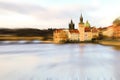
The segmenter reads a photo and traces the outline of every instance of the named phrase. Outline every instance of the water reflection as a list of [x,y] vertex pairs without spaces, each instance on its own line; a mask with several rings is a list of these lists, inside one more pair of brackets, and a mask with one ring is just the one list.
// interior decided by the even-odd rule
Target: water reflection
[[113,48],[114,47],[105,46],[94,44],[85,44],[81,43],[83,44],[63,44],[59,45],[53,44],[35,44],[15,45],[1,45],[0,48],[0,80],[119,80],[120,78],[120,74],[119,70],[120,64],[120,54],[119,56],[120,51]]
[[120,46],[113,46],[113,49],[120,51]]

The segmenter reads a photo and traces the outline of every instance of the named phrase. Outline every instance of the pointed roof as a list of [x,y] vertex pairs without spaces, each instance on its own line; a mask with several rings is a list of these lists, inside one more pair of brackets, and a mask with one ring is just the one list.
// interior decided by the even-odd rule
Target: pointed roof
[[71,20],[71,24],[73,24],[72,18]]
[[82,12],[80,18],[80,23],[84,24],[83,23],[83,19]]
[[74,29],[75,24],[73,22],[71,18],[71,22],[69,24],[69,29]]
[[81,12],[81,17],[79,18],[83,18],[83,17]]
[[72,18],[69,24],[70,25],[74,25]]

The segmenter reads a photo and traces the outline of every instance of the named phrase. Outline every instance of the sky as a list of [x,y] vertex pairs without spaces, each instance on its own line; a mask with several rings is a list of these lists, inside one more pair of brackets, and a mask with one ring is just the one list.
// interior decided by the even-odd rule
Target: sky
[[37,28],[41,29],[54,28],[68,28],[68,25],[71,19],[72,19],[75,24],[75,27],[78,28],[79,19],[81,14],[81,12],[84,18],[84,22],[86,22],[87,19],[91,25],[91,26],[102,27],[110,26],[115,18],[119,17],[120,15],[120,9],[119,11],[120,5],[120,0],[0,0],[0,28]]

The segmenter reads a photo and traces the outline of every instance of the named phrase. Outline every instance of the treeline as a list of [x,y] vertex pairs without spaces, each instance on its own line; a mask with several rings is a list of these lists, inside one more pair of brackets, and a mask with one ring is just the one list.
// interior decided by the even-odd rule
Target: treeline
[[0,36],[10,36],[8,35],[13,36],[27,37],[32,37],[36,36],[37,38],[37,36],[44,37],[44,39],[52,38],[53,34],[53,31],[56,29],[43,29],[45,30],[31,28],[25,28],[15,29],[1,28],[0,29]]

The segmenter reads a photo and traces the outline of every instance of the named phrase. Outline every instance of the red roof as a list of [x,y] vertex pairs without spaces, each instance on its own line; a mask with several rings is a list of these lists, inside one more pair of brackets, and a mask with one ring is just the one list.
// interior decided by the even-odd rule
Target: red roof
[[79,31],[77,30],[69,30],[70,33],[79,33]]
[[97,28],[93,28],[92,31],[93,32],[98,32]]
[[57,33],[63,31],[63,29],[56,29],[55,32]]
[[90,32],[91,30],[91,28],[87,27],[85,27],[85,32]]

